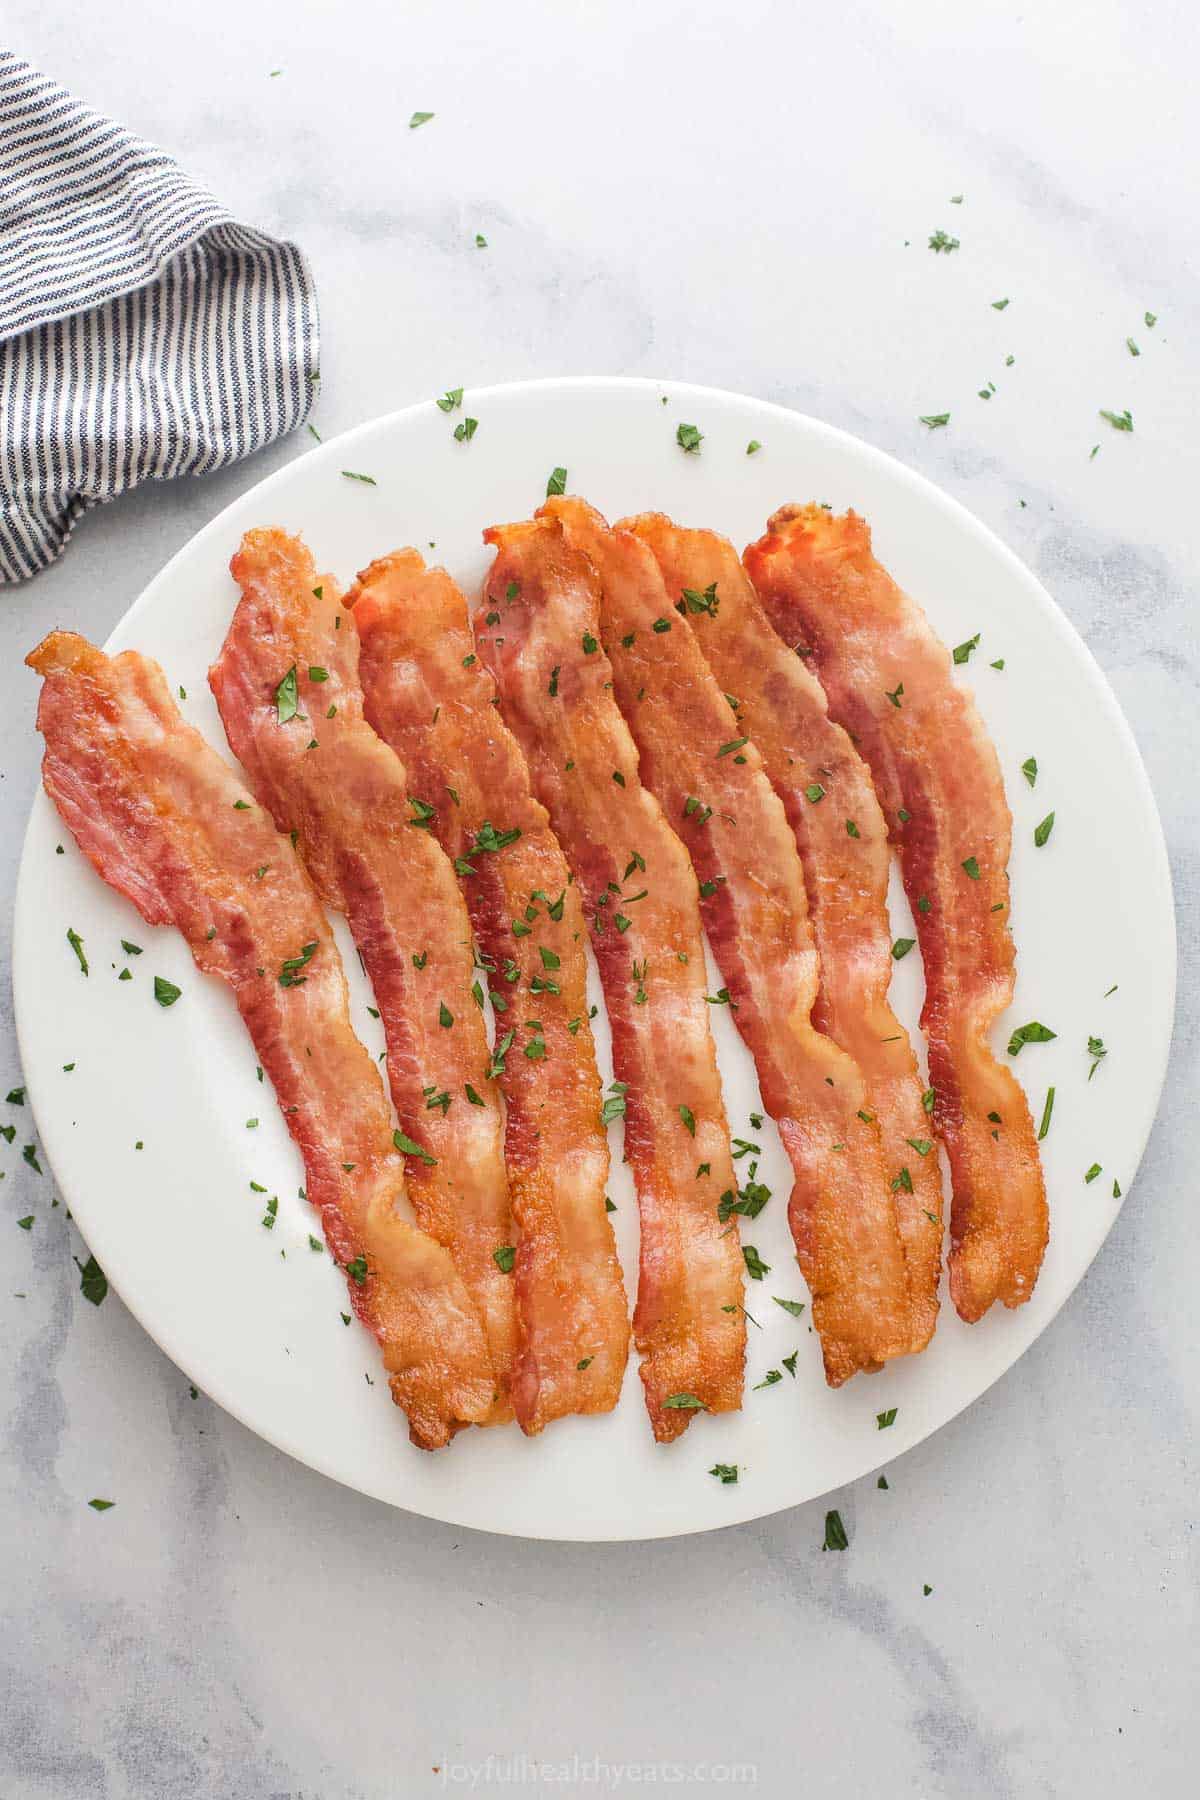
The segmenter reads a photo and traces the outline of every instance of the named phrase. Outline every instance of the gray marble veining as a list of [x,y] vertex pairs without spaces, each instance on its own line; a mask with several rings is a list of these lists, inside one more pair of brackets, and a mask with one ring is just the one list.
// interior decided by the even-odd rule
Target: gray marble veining
[[[1200,790],[1197,781],[1197,213],[1182,185],[1196,158],[1196,18],[1171,0],[1018,9],[927,0],[852,0],[848,6],[624,0],[549,9],[527,0],[329,6],[211,0],[202,12],[9,0],[6,39],[88,100],[174,152],[243,216],[301,239],[315,263],[323,315],[322,434],[454,385],[566,372],[658,374],[756,392],[850,428],[928,473],[993,526],[1053,591],[1107,670],[1144,752],[1166,822],[1181,918],[1180,1020],[1162,1113],[1133,1194],[1087,1280],[1039,1344],[973,1409],[888,1471],[836,1496],[852,1540],[846,1555],[821,1555],[823,1503],[701,1539],[623,1547],[541,1546],[452,1531],[344,1492],[255,1439],[189,1388],[112,1295],[98,1311],[78,1293],[78,1237],[16,1145],[0,1157],[4,1384],[0,1473],[0,1794],[10,1800],[375,1800],[503,1786],[597,1793],[626,1764],[660,1785],[720,1786],[715,1765],[754,1765],[757,1794],[1002,1800],[1194,1793],[1197,1553],[1196,908],[1200,885]],[[23,652],[54,623],[103,636],[163,561],[235,494],[305,449],[297,438],[222,476],[141,492],[84,522],[60,565],[0,602],[6,702],[0,712],[0,923],[7,951],[13,881],[39,754]],[[8,984],[0,992],[0,1089],[19,1080]],[[1114,435],[1097,410],[1129,406],[1135,433]],[[939,225],[962,239],[948,257],[925,248]],[[917,415],[950,409],[952,429],[927,433]]]

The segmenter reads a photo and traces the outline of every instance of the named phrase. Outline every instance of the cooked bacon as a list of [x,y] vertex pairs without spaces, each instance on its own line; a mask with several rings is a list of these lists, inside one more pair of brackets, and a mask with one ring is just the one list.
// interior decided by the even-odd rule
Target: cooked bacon
[[515,1272],[521,1339],[511,1393],[518,1421],[530,1435],[564,1414],[609,1412],[619,1397],[628,1354],[629,1314],[605,1198],[609,1157],[586,995],[585,924],[580,899],[540,801],[533,797],[524,756],[496,710],[494,682],[475,654],[465,598],[444,569],[428,569],[415,549],[374,561],[347,597],[361,641],[360,674],[368,720],[405,763],[411,794],[430,808],[430,827],[455,864],[485,962],[500,1042],[528,1013],[540,1019],[542,1052],[506,1051],[499,1078],[507,1103],[506,1154],[512,1207],[519,1226]]
[[1048,1212],[1033,1125],[1021,1086],[988,1048],[988,1029],[1012,1000],[1014,976],[1007,867],[1012,827],[996,753],[970,694],[953,682],[950,658],[920,610],[873,558],[868,526],[852,512],[841,518],[812,506],[784,508],[771,519],[766,535],[747,551],[747,565],[776,629],[807,651],[828,695],[831,714],[851,732],[872,770],[913,910],[924,963],[927,993],[921,1021],[928,1040],[935,1121],[949,1151],[953,1190],[949,1268],[952,1299],[963,1319],[979,1319],[997,1299],[1011,1308],[1030,1299],[1048,1236]]
[[915,1053],[887,1000],[893,960],[886,901],[889,857],[886,829],[867,768],[844,730],[830,720],[820,683],[773,630],[730,542],[712,531],[683,529],[659,514],[626,522],[655,554],[670,598],[679,604],[685,589],[696,596],[686,615],[717,683],[737,704],[735,735],[748,733],[783,807],[798,846],[819,963],[819,984],[811,1022],[855,1060],[881,1134],[884,1164],[895,1199],[908,1276],[911,1349],[926,1345],[936,1325],[941,1245],[941,1179]]
[[[504,716],[525,752],[533,784],[583,892],[584,906],[606,998],[618,1084],[624,1084],[625,1147],[637,1187],[641,1221],[640,1279],[634,1326],[648,1411],[659,1442],[678,1436],[699,1406],[715,1413],[740,1406],[745,1343],[741,1258],[735,1220],[718,1218],[721,1197],[735,1192],[729,1140],[704,996],[705,973],[695,880],[686,852],[639,779],[636,749],[608,688],[613,672],[597,641],[600,632],[598,583],[591,566],[565,539],[558,522],[547,518],[489,529],[484,537],[500,551],[486,582],[487,612],[476,615],[476,644],[496,679]],[[529,1029],[518,1020],[519,1042]]]
[[111,659],[74,633],[54,632],[26,659],[45,679],[37,721],[47,743],[42,773],[47,792],[98,875],[132,902],[150,925],[174,925],[182,932],[199,968],[229,985],[305,1165],[307,1198],[319,1211],[330,1250],[347,1273],[353,1309],[379,1342],[394,1399],[408,1415],[412,1441],[425,1449],[443,1445],[462,1424],[483,1422],[492,1407],[495,1383],[479,1318],[447,1251],[395,1211],[404,1194],[403,1161],[394,1149],[383,1083],[351,1027],[344,974],[325,916],[294,852],[231,769],[179,714],[158,665],[130,651]]
[[508,1394],[515,1335],[514,1283],[502,1266],[514,1242],[503,1155],[503,1121],[480,1006],[475,997],[470,925],[452,867],[412,806],[403,764],[365,721],[358,675],[358,639],[334,579],[318,576],[306,545],[280,531],[248,532],[230,567],[243,593],[210,680],[229,740],[255,791],[281,830],[291,830],[325,903],[346,914],[374,991],[386,1033],[388,1078],[402,1131],[416,1148],[408,1150],[407,1185],[419,1224],[448,1248],[484,1321],[499,1392],[495,1418],[511,1417]]
[[615,696],[637,745],[643,780],[686,845],[703,886],[703,917],[738,1027],[755,1059],[764,1106],[776,1121],[794,1171],[789,1220],[822,1346],[827,1378],[833,1386],[911,1348],[908,1285],[895,1205],[882,1160],[879,1132],[861,1074],[850,1057],[810,1025],[817,988],[817,961],[795,840],[756,749],[709,670],[685,613],[677,612],[649,547],[628,530],[609,530],[600,515],[578,498],[559,498],[542,509],[562,523],[569,540],[587,555],[600,578],[602,638],[613,670]]

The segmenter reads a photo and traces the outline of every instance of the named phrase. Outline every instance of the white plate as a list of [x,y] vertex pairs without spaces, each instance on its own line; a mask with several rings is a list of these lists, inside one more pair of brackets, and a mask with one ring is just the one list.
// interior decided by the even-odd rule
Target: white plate
[[[43,1144],[74,1217],[122,1300],[187,1376],[254,1431],[309,1465],[372,1496],[456,1524],[550,1539],[631,1539],[685,1533],[768,1514],[850,1482],[928,1436],[992,1384],[1053,1319],[1106,1237],[1144,1148],[1163,1080],[1174,1006],[1174,925],[1169,873],[1157,812],[1136,746],[1102,674],[1068,621],[1016,558],[954,501],[887,456],[812,419],[726,392],[632,380],[560,380],[469,392],[462,412],[447,417],[430,402],[377,421],[298,458],[227,509],[175,557],[124,616],[107,647],[134,646],[161,661],[191,720],[226,750],[205,677],[236,602],[226,564],[245,527],[276,524],[305,534],[319,562],[345,580],[374,556],[411,541],[474,593],[487,563],[481,528],[530,513],[555,465],[610,517],[654,507],[748,542],[782,501],[819,499],[866,514],[880,555],[950,644],[983,634],[967,670],[999,749],[1016,825],[1012,868],[1019,974],[1016,1004],[995,1035],[1001,1052],[1011,1026],[1038,1017],[1059,1033],[1055,1043],[1025,1047],[1015,1065],[1039,1117],[1048,1082],[1058,1088],[1053,1123],[1043,1148],[1052,1212],[1051,1244],[1033,1301],[965,1328],[946,1304],[928,1352],[832,1393],[823,1384],[815,1336],[770,1297],[807,1298],[786,1233],[787,1166],[773,1128],[748,1129],[759,1099],[751,1065],[726,1015],[713,1016],[732,1129],[764,1144],[763,1175],[776,1197],[747,1233],[772,1270],[746,1297],[763,1330],[751,1329],[745,1411],[697,1421],[671,1448],[653,1445],[632,1357],[621,1405],[609,1418],[561,1420],[532,1442],[513,1429],[465,1434],[435,1456],[413,1450],[382,1380],[369,1338],[342,1325],[343,1283],[328,1256],[310,1252],[301,1167],[228,994],[199,976],[173,930],[151,930],[91,872],[43,795],[33,807],[19,880],[15,936],[16,1013],[25,1072]],[[614,1126],[614,1218],[631,1295],[636,1267],[636,1205]],[[376,1053],[383,1041],[346,935],[341,933],[361,1036]],[[922,974],[916,951],[895,969],[899,1011],[915,1028]],[[252,1178],[281,1196],[276,1227],[266,1232]],[[155,974],[177,981],[184,995],[169,1011],[153,1003]],[[705,433],[701,454],[684,455],[673,440],[680,420]],[[752,1391],[793,1350],[799,1351],[795,1378]],[[1035,850],[1032,828],[1053,807],[1058,819],[1049,845]],[[84,980],[64,934],[81,932],[92,968]],[[741,1466],[739,1483],[724,1486],[706,1472],[717,1461]],[[1090,1083],[1089,1034],[1112,1046]],[[452,427],[466,413],[480,421],[471,442],[455,442]],[[1040,765],[1036,792],[1019,773],[1031,753]],[[910,924],[894,883],[896,934]],[[876,1412],[895,1407],[895,1425],[881,1433]],[[373,475],[377,487],[342,478],[346,469]],[[145,947],[137,959],[121,953],[122,936]]]

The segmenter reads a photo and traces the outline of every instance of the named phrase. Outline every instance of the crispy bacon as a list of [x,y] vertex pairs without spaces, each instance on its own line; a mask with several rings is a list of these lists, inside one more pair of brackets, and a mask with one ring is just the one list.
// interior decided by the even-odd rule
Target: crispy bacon
[[230,567],[243,593],[210,680],[229,740],[262,804],[281,830],[292,831],[325,903],[346,914],[375,993],[386,1033],[388,1078],[407,1150],[408,1189],[419,1223],[448,1248],[484,1321],[499,1392],[495,1418],[511,1417],[508,1394],[516,1327],[512,1278],[503,1266],[514,1244],[502,1146],[503,1122],[475,981],[469,922],[452,867],[412,803],[403,764],[365,721],[358,677],[358,639],[334,579],[318,576],[306,545],[280,531],[248,532]]
[[486,611],[476,616],[476,644],[496,679],[504,715],[525,752],[533,782],[581,888],[610,1018],[619,1101],[624,1101],[626,1155],[633,1168],[641,1215],[641,1267],[634,1327],[648,1409],[657,1440],[676,1438],[696,1410],[725,1411],[740,1406],[745,1342],[742,1265],[735,1220],[718,1217],[722,1195],[734,1199],[736,1184],[704,993],[705,974],[695,878],[682,845],[639,780],[636,749],[608,688],[613,671],[599,645],[599,589],[593,569],[550,518],[487,530],[499,553],[486,582]]
[[[755,1059],[764,1106],[778,1124],[795,1176],[788,1217],[832,1386],[910,1349],[908,1284],[894,1201],[884,1170],[878,1129],[861,1074],[850,1057],[810,1025],[817,988],[817,961],[796,846],[783,809],[765,774],[758,751],[708,669],[685,612],[677,612],[649,547],[628,530],[609,530],[600,515],[578,498],[558,498],[542,509],[561,522],[569,539],[589,557],[600,579],[602,637],[613,671],[615,696],[637,745],[642,778],[685,843],[703,885],[703,917],[738,1027]],[[700,594],[691,603],[702,612],[709,602]]]
[[427,569],[418,552],[406,549],[372,563],[348,598],[361,641],[360,674],[368,720],[405,763],[412,795],[430,808],[430,827],[456,866],[482,953],[501,1043],[529,1014],[541,1020],[540,1034],[498,1057],[506,1103],[506,1157],[513,1210],[519,1226],[515,1274],[521,1336],[511,1389],[518,1422],[531,1435],[563,1414],[609,1412],[619,1398],[628,1353],[629,1321],[623,1282],[605,1202],[609,1157],[587,1002],[583,909],[543,807],[533,795],[522,751],[496,711],[493,678],[475,654],[465,598],[444,569]]
[[425,1449],[444,1445],[459,1426],[485,1420],[493,1404],[494,1379],[479,1318],[447,1251],[395,1211],[404,1194],[403,1161],[394,1149],[384,1089],[372,1061],[351,1029],[344,973],[323,912],[291,846],[216,752],[180,717],[158,665],[129,651],[111,659],[74,633],[54,632],[26,659],[45,679],[37,721],[46,741],[43,775],[46,790],[93,867],[153,925],[174,925],[182,932],[200,969],[229,985],[305,1164],[307,1198],[318,1209],[331,1252],[347,1272],[353,1309],[379,1342],[394,1399],[408,1415],[412,1441]]
[[843,729],[829,720],[824,693],[805,663],[775,634],[730,542],[712,531],[683,529],[659,514],[626,522],[655,554],[670,598],[688,607],[687,617],[716,681],[738,705],[734,735],[748,733],[786,813],[800,856],[820,973],[812,1023],[852,1057],[865,1083],[869,1109],[878,1119],[885,1166],[895,1198],[908,1275],[912,1350],[923,1348],[936,1326],[941,1246],[941,1179],[923,1087],[910,1040],[887,1002],[893,955],[886,901],[889,857],[886,828],[866,766]]
[[870,766],[900,860],[924,960],[927,993],[921,1022],[927,1036],[937,1125],[948,1147],[953,1187],[949,1268],[952,1299],[962,1318],[977,1321],[997,1299],[1011,1308],[1030,1299],[1047,1241],[1048,1213],[1033,1125],[1022,1089],[988,1048],[989,1028],[1013,998],[1014,966],[1007,868],[1012,826],[996,754],[970,694],[953,683],[950,658],[920,610],[872,556],[869,527],[852,512],[841,518],[815,506],[784,508],[771,519],[766,535],[747,551],[747,566],[775,627],[791,642],[804,644],[828,694],[831,713],[851,732]]

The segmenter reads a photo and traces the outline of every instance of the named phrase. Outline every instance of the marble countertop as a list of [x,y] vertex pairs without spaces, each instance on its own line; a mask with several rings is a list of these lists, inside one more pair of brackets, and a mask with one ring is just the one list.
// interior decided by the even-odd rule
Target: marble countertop
[[[113,1296],[97,1311],[78,1292],[79,1241],[61,1209],[37,1235],[14,1229],[47,1182],[6,1154],[0,1563],[0,1792],[14,1800],[377,1800],[499,1785],[581,1795],[649,1784],[908,1800],[1193,1793],[1197,1502],[1195,1127],[1200,786],[1196,782],[1199,222],[1182,180],[1197,158],[1196,20],[1169,0],[1045,8],[916,0],[810,4],[417,0],[334,11],[316,0],[209,1],[203,12],[9,0],[6,41],[92,103],[169,148],[242,217],[302,242],[315,267],[324,324],[317,423],[324,436],[447,387],[558,373],[640,373],[746,390],[821,416],[902,457],[966,502],[1037,572],[1092,646],[1131,720],[1160,800],[1177,887],[1183,965],[1176,1044],[1161,1115],[1134,1191],[1083,1287],[1018,1366],[973,1408],[888,1471],[834,1497],[853,1539],[847,1555],[821,1555],[824,1502],[706,1537],[630,1546],[543,1546],[436,1526],[344,1491],[263,1444],[188,1387]],[[163,561],[237,493],[303,450],[296,439],[222,475],[143,491],[85,520],[58,566],[0,600],[6,700],[0,716],[0,915],[7,953],[13,881],[39,754],[22,654],[53,623],[102,638]],[[20,1080],[7,981],[0,997],[0,1088]],[[1128,407],[1136,430],[1116,435],[1097,412]],[[962,240],[948,256],[926,248],[939,226]],[[948,410],[952,428],[929,433],[917,415]],[[121,1504],[98,1516],[85,1499],[110,1492]]]

